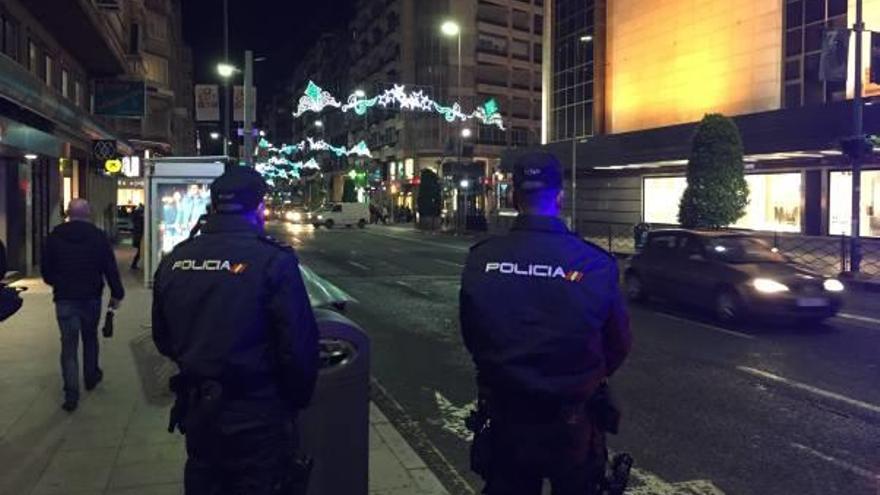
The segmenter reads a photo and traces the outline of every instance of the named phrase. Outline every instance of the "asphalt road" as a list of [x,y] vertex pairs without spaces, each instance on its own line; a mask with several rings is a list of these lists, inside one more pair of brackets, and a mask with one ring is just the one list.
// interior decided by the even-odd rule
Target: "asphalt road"
[[[626,411],[622,433],[610,439],[613,450],[632,452],[638,469],[632,492],[640,494],[847,495],[880,495],[880,319],[869,312],[874,306],[871,295],[855,298],[846,311],[848,318],[836,318],[817,328],[774,328],[763,323],[737,328],[722,328],[693,311],[655,303],[630,308],[636,341],[633,354],[612,382]],[[454,493],[479,492],[480,482],[468,472],[467,446],[459,418],[475,394],[472,363],[461,342],[457,319],[458,280],[471,240],[380,227],[329,231],[278,224],[270,226],[272,234],[296,247],[303,262],[360,301],[350,306],[346,314],[365,328],[373,342],[373,375],[385,400],[378,401],[402,427],[441,475]]]

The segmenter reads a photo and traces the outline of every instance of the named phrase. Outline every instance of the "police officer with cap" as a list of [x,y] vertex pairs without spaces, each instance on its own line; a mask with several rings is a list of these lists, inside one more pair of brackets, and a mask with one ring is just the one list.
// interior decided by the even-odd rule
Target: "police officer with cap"
[[157,349],[176,363],[181,371],[170,384],[177,396],[169,430],[177,429],[186,434],[185,490],[188,495],[216,494],[255,495],[291,493],[287,488],[294,464],[296,412],[307,405],[315,387],[319,359],[317,326],[294,251],[263,234],[262,202],[268,188],[259,173],[250,168],[234,167],[215,180],[211,187],[212,214],[207,217],[198,235],[182,243],[161,261],[154,280],[153,337]]
[[613,256],[570,231],[559,217],[563,198],[561,164],[552,154],[535,152],[522,156],[514,166],[514,198],[519,214],[510,232],[505,236],[491,238],[472,247],[463,275],[460,297],[460,319],[464,342],[476,365],[480,408],[489,418],[489,428],[476,438],[472,455],[473,467],[486,480],[486,495],[540,495],[543,479],[549,479],[555,495],[586,495],[600,493],[605,471],[606,456],[603,427],[593,402],[607,379],[621,366],[631,347],[629,321],[618,286],[618,267]]

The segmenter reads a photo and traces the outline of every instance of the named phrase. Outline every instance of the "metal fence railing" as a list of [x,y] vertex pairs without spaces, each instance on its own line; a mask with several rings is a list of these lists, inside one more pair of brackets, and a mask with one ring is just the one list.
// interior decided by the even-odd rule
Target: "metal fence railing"
[[[828,276],[838,275],[849,270],[849,238],[840,236],[812,236],[782,233],[748,232],[771,244],[794,261]],[[634,224],[595,222],[579,222],[578,230],[584,238],[616,254],[634,254],[635,248]],[[869,276],[880,277],[880,239],[864,238],[862,242],[863,257],[860,269],[861,273]]]

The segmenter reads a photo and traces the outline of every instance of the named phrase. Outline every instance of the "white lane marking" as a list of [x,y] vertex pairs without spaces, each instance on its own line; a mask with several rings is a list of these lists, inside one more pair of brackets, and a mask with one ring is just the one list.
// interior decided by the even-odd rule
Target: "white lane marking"
[[833,400],[847,404],[851,406],[866,410],[876,414],[880,414],[880,406],[848,397],[837,393],[828,391],[799,382],[788,379],[763,370],[744,366],[737,366],[737,369],[746,373],[773,381],[777,383],[781,383],[793,388],[801,390],[824,398]]
[[827,454],[821,452],[796,442],[793,442],[789,445],[798,450],[823,460],[840,468],[862,477],[866,478],[870,480],[880,482],[880,474],[868,470],[861,467]]
[[430,298],[432,296],[426,292],[420,290],[414,287],[406,282],[398,280],[399,281],[394,281],[396,285],[403,287],[411,291],[424,297]]
[[880,319],[863,316],[854,314],[846,313],[838,313],[837,317],[870,324],[880,326]]
[[367,266],[357,262],[353,261],[347,261],[348,264],[355,267],[365,271],[367,271],[371,270],[371,268]]
[[677,321],[697,326],[717,332],[747,340],[755,340],[758,338],[752,335],[736,331],[726,329],[712,325],[689,319],[676,316],[661,312],[654,312],[655,314]]
[[463,264],[449,261],[440,259],[434,259],[435,262],[445,265],[461,269],[465,266]]
[[[627,491],[627,495],[726,495],[709,480],[699,480],[671,483],[643,469],[633,468],[631,472],[631,485]],[[464,422],[472,409],[476,408],[476,400],[458,406],[441,393],[435,390],[434,395],[436,404],[440,414],[440,426],[444,430],[465,442],[472,442],[473,434],[466,427]]]
[[380,236],[396,240],[437,247],[463,252],[469,252],[470,248],[469,247],[457,246],[447,244],[407,238],[408,237],[397,236],[381,233],[373,232],[369,232],[370,235]]

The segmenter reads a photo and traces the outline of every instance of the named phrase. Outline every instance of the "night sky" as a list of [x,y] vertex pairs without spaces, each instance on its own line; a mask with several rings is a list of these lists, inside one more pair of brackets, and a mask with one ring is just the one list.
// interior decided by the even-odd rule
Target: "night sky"
[[[254,51],[256,57],[265,56],[269,60],[256,64],[255,81],[262,102],[296,65],[321,33],[346,26],[353,14],[355,0],[229,0],[230,20],[230,59],[234,65],[243,68],[244,50],[249,49]],[[185,38],[194,51],[195,83],[219,83],[214,67],[223,58],[223,27],[222,0],[183,0],[183,26]]]

